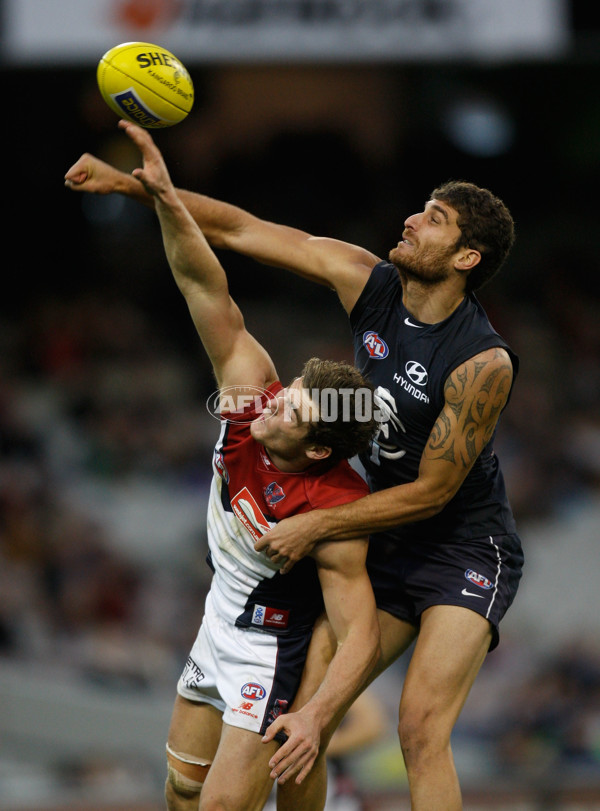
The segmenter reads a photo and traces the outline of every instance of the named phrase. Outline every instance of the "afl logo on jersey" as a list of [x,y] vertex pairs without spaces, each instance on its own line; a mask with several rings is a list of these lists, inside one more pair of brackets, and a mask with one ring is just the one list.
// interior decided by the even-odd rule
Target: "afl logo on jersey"
[[389,353],[389,349],[385,341],[379,336],[377,332],[372,331],[368,331],[363,334],[363,343],[368,352],[370,357],[374,359],[384,359]]
[[405,366],[406,374],[413,384],[420,386],[424,386],[427,382],[428,378],[428,374],[425,368],[419,363],[415,361],[408,361]]

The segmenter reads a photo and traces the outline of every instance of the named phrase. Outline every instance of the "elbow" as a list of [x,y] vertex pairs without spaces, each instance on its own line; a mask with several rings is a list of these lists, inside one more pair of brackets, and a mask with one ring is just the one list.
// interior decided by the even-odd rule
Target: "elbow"
[[203,232],[207,241],[213,248],[225,250],[232,250],[232,242],[233,242],[229,233],[225,231],[213,229],[215,230],[207,229],[202,231]]
[[430,499],[425,507],[423,518],[430,518],[435,516],[442,511],[452,498],[452,495],[441,493],[442,494],[437,494]]
[[443,485],[434,488],[430,487],[425,490],[422,502],[421,515],[421,520],[433,517],[440,513],[456,495],[458,487],[453,484],[444,483]]

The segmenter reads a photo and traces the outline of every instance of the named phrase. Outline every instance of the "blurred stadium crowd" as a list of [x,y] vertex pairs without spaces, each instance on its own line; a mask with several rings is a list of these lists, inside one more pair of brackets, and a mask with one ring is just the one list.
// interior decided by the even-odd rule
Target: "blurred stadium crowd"
[[[53,663],[73,670],[109,690],[173,688],[200,619],[210,573],[205,564],[204,510],[217,425],[204,406],[215,382],[166,268],[153,214],[121,199],[78,197],[65,190],[76,259],[65,277],[13,313],[2,313],[0,333],[0,659],[30,665]],[[544,527],[600,500],[600,307],[590,278],[564,270],[591,261],[584,247],[544,250],[544,233],[529,237],[520,199],[515,217],[524,242],[500,277],[480,293],[493,323],[521,356],[521,373],[496,444],[528,555],[528,529],[535,526],[538,544]],[[457,744],[479,777],[541,781],[572,774],[600,783],[600,647],[597,640],[580,640],[574,616],[572,644],[566,647],[543,644],[531,631],[518,635],[519,597],[510,631],[487,663],[457,731]],[[339,131],[309,128],[303,133],[282,132],[219,158],[217,168],[194,161],[190,130],[164,134],[162,144],[177,182],[235,202],[265,216],[366,245],[382,254],[398,239],[402,219],[429,193],[418,174],[402,189],[402,168],[377,172]],[[311,354],[349,359],[351,350],[343,316],[329,292],[224,255],[233,291],[250,323],[273,353],[285,379]],[[96,143],[82,142],[70,160],[87,148],[128,167],[136,158],[112,131],[114,121],[95,130]],[[402,661],[392,675],[395,702],[403,667]],[[424,182],[438,183],[439,158]],[[99,113],[87,111],[88,132]],[[69,164],[54,167],[58,180]],[[324,166],[327,190],[320,186]]]

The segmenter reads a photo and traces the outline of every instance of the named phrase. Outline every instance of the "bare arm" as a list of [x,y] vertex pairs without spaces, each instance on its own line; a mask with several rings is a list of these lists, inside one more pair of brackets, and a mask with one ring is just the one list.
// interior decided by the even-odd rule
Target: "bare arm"
[[[335,289],[346,311],[350,312],[368,279],[371,269],[380,259],[369,251],[352,244],[330,238],[316,237],[301,230],[263,220],[233,205],[196,193],[179,189],[177,194],[211,245],[244,254],[264,264],[283,268],[312,281]],[[100,194],[119,193],[151,207],[155,205],[155,196],[132,176],[118,170],[86,152],[65,174],[65,185],[72,190]]]
[[288,571],[295,562],[309,552],[317,541],[328,539],[340,540],[386,530],[399,525],[427,519],[441,511],[457,492],[482,450],[489,441],[508,398],[513,377],[511,360],[503,348],[491,348],[468,360],[451,373],[445,384],[445,403],[432,430],[422,455],[417,480],[380,491],[348,504],[303,514],[282,521],[255,545],[258,552],[269,546],[269,555],[274,562],[289,558],[282,571]]
[[271,776],[283,783],[297,773],[296,782],[300,783],[311,769],[319,750],[321,732],[338,713],[346,708],[358,693],[377,660],[379,652],[379,630],[373,593],[365,566],[367,541],[350,541],[342,544],[332,543],[319,544],[312,553],[317,561],[327,616],[337,642],[337,647],[321,684],[315,694],[299,711],[281,716],[270,725],[263,740],[272,740],[277,732],[283,730],[288,734],[288,740],[270,760]]
[[120,125],[142,153],[144,168],[134,170],[132,180],[154,197],[156,213],[160,223],[166,255],[177,285],[184,296],[196,328],[212,363],[219,386],[267,386],[276,379],[276,373],[269,355],[247,331],[240,311],[230,296],[225,272],[201,231],[181,201],[172,183],[161,154],[148,132],[133,124],[122,121]]

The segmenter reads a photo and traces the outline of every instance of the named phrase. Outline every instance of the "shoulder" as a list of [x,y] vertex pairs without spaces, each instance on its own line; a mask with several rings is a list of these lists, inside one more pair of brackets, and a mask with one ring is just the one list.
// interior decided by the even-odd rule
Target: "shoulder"
[[308,500],[312,508],[335,506],[356,500],[368,494],[369,490],[367,483],[352,467],[347,460],[342,460],[321,473],[317,473],[307,478],[306,485]]
[[397,268],[388,261],[382,260],[376,263],[369,271],[365,280],[366,282],[363,292],[366,293],[372,289],[376,289],[382,287],[388,288],[393,287],[401,287],[400,277]]
[[365,309],[375,307],[379,308],[384,307],[388,308],[394,305],[397,293],[401,293],[401,284],[397,268],[387,261],[378,261],[371,269],[365,279],[365,283],[350,312],[351,321],[355,322]]
[[482,363],[501,366],[512,371],[513,377],[517,374],[519,365],[518,357],[512,350],[504,338],[495,330],[483,308],[473,294],[470,294],[455,312],[438,327],[437,340],[441,357],[444,361],[441,379],[445,379],[459,368],[470,363]]
[[502,346],[494,346],[485,349],[469,358],[463,365],[472,367],[475,372],[480,372],[484,370],[502,373],[509,373],[512,378],[513,365],[511,357],[507,349]]
[[511,357],[506,349],[501,346],[494,346],[484,350],[474,355],[459,365],[450,373],[445,382],[444,390],[447,401],[462,400],[466,391],[495,393],[507,401],[513,379],[513,365]]

